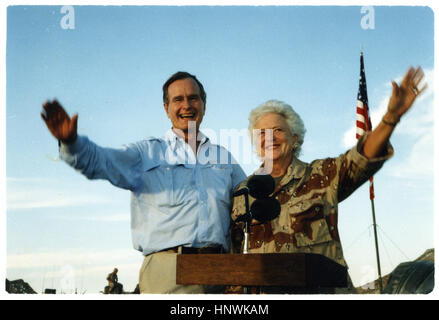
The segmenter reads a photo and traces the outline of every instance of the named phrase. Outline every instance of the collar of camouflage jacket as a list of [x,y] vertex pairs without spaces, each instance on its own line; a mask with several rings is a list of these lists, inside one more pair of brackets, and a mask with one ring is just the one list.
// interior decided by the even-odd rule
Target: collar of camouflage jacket
[[288,178],[288,182],[292,179],[301,179],[305,175],[306,169],[308,165],[307,163],[303,162],[294,156],[293,157],[292,161],[287,170],[287,172],[284,178]]
[[[292,179],[300,180],[305,176],[307,168],[310,165],[304,162],[303,162],[293,155],[292,160],[289,166],[288,166],[286,174],[283,177],[273,193],[274,194],[278,191],[284,186],[288,184]],[[262,165],[261,168],[262,170]]]

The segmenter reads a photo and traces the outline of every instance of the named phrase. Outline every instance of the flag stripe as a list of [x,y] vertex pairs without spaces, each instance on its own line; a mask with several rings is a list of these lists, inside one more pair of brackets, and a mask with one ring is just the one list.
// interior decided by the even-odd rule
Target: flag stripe
[[363,130],[366,130],[366,124],[364,122],[357,120],[357,128],[359,128]]

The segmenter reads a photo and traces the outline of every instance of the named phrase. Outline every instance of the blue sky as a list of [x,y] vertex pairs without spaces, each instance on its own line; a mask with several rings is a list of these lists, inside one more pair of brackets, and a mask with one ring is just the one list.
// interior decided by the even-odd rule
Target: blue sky
[[[105,277],[116,265],[119,269],[119,279],[129,291],[135,287],[142,256],[132,248],[129,215],[129,193],[115,188],[105,181],[89,181],[59,160],[57,143],[48,131],[40,117],[41,105],[47,99],[57,98],[70,114],[79,113],[79,131],[100,145],[115,147],[151,136],[161,136],[171,127],[162,106],[161,86],[171,74],[179,70],[190,71],[201,80],[207,92],[207,107],[202,128],[219,139],[221,130],[246,130],[250,110],[269,99],[282,100],[292,105],[303,119],[307,130],[301,158],[305,161],[341,154],[355,143],[354,125],[358,85],[360,46],[364,50],[369,99],[373,125],[379,122],[391,92],[390,80],[402,78],[410,64],[424,68],[429,88],[402,121],[391,139],[396,154],[375,177],[375,206],[380,232],[382,274],[389,273],[401,262],[413,259],[434,246],[433,155],[434,148],[433,71],[434,64],[433,11],[427,7],[374,7],[374,28],[362,29],[362,7],[230,6],[73,6],[75,29],[63,29],[60,22],[64,16],[60,6],[10,6],[7,10],[6,76],[6,241],[6,276],[10,279],[24,278],[38,293],[48,286],[71,294],[76,287],[80,292],[97,293],[106,285]],[[377,277],[368,187],[364,186],[340,205],[339,226],[344,251],[355,286]],[[258,166],[257,158],[242,165],[248,175]]]

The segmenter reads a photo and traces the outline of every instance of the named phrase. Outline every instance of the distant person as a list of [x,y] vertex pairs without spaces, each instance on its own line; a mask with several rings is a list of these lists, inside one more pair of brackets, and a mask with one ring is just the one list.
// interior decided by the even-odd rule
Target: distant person
[[115,286],[118,282],[118,278],[117,274],[118,270],[117,268],[114,268],[113,272],[109,274],[108,275],[106,279],[108,281],[109,291],[112,292]]
[[177,72],[168,79],[163,86],[163,99],[164,109],[172,125],[172,129],[168,130],[164,137],[158,138],[153,137],[116,149],[99,147],[85,136],[78,135],[77,130],[78,115],[70,117],[57,101],[47,102],[43,105],[42,117],[53,136],[60,141],[60,158],[90,179],[106,179],[116,186],[131,191],[131,222],[133,245],[135,249],[141,251],[145,257],[139,276],[140,293],[200,293],[221,292],[221,288],[196,285],[181,286],[176,284],[176,253],[220,253],[229,251],[229,228],[232,190],[246,177],[241,167],[234,162],[230,153],[222,147],[214,144],[199,129],[206,110],[206,94],[202,85],[195,76],[185,72]]
[[[280,214],[272,220],[263,223],[254,220],[250,228],[249,253],[310,253],[321,254],[346,267],[338,231],[338,203],[344,200],[381,168],[384,162],[394,154],[389,142],[390,136],[403,115],[410,109],[416,99],[424,90],[426,86],[419,90],[418,86],[423,78],[423,70],[410,68],[399,86],[392,81],[393,91],[389,101],[387,111],[378,125],[372,132],[368,132],[360,138],[356,146],[336,158],[328,158],[307,163],[302,162],[298,158],[304,139],[305,129],[302,119],[288,104],[274,100],[268,101],[250,112],[249,120],[249,131],[254,137],[252,141],[263,163],[257,174],[269,174],[275,179],[275,189],[272,195],[278,200],[281,206]],[[296,288],[280,287],[263,287],[258,289],[260,293],[304,293]],[[244,196],[234,198],[232,214],[233,221],[245,212]],[[235,251],[239,252],[242,243],[239,237],[240,228],[235,228],[231,239],[238,239]],[[238,186],[237,190],[246,186],[247,179]],[[250,196],[250,205],[256,200]],[[270,163],[270,169],[266,168],[265,163]],[[349,289],[353,289],[349,278]]]

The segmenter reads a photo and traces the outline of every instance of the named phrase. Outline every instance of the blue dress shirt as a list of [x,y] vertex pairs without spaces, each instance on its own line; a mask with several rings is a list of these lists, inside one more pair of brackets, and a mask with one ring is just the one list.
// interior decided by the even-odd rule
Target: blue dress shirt
[[196,156],[190,146],[170,129],[163,138],[148,138],[137,143],[129,144],[117,149],[100,147],[84,136],[79,136],[73,144],[60,144],[60,158],[90,179],[106,179],[114,185],[131,191],[131,224],[133,247],[146,255],[168,248],[180,246],[200,247],[214,245],[222,245],[228,252],[229,248],[229,230],[231,203],[233,189],[247,176],[225,148],[210,143],[209,139],[200,132],[198,137],[200,144]]

